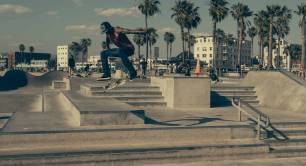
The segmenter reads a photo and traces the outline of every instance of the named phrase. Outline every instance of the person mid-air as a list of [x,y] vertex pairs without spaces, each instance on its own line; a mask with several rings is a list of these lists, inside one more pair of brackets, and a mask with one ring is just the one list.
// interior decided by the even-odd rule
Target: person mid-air
[[[134,46],[131,41],[130,41],[126,35],[127,34],[138,34],[140,33],[145,35],[146,31],[140,29],[136,30],[131,30],[119,27],[114,27],[108,22],[104,22],[102,23],[101,24],[101,31],[106,34],[106,44],[107,50],[102,51],[101,54],[102,67],[103,73],[102,77],[101,77],[96,80],[107,80],[111,79],[111,74],[108,62],[108,58],[111,57],[117,57],[121,58],[122,62],[127,69],[128,69],[129,79],[132,80],[136,78],[137,77],[137,73],[132,64],[128,58],[130,56],[134,54],[134,50],[135,50]],[[112,43],[116,46],[119,48],[110,48],[110,43]]]

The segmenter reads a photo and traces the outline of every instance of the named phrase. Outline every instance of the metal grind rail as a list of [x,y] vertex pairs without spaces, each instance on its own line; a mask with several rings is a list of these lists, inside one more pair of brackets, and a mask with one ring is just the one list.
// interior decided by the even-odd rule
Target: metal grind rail
[[[232,100],[232,105],[237,108],[238,112],[238,119],[241,123],[242,119],[242,114],[243,114],[249,118],[250,120],[254,121],[257,125],[256,130],[257,128],[257,138],[258,140],[262,139],[261,134],[262,134],[261,131],[264,130],[268,132],[269,133],[274,133],[272,134],[275,139],[282,140],[286,140],[289,138],[273,126],[270,120],[270,117],[257,109],[249,104],[238,97],[234,97]],[[278,138],[277,135],[281,137],[282,138]]]

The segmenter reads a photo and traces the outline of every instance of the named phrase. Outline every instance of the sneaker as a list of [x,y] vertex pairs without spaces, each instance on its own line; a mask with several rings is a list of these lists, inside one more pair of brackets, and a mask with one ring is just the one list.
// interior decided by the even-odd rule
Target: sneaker
[[109,75],[104,75],[101,77],[97,78],[97,81],[101,81],[110,80],[111,78],[111,76]]
[[137,78],[137,75],[135,74],[133,74],[129,76],[129,81],[132,81]]

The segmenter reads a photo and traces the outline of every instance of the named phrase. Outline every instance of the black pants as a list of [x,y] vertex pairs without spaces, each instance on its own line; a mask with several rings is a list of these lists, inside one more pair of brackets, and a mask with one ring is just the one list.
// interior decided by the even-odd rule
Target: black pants
[[136,76],[137,73],[132,64],[128,58],[132,53],[132,51],[120,48],[116,48],[107,50],[101,52],[101,55],[102,67],[104,75],[110,76],[111,75],[110,70],[108,63],[108,57],[117,57],[121,58],[123,65],[127,68],[129,72],[129,76]]

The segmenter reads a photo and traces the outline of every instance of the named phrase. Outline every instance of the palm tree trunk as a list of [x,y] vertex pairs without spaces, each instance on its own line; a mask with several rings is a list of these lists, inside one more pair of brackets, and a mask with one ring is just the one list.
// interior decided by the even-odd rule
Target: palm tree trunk
[[169,42],[167,40],[167,61],[166,62],[167,70],[168,72],[168,68],[169,54]]
[[181,34],[182,44],[183,54],[182,52],[183,56],[182,54],[183,58],[182,56],[183,64],[185,64],[185,46],[184,41],[185,43],[184,38],[184,30],[182,25],[181,27]]
[[302,24],[301,29],[302,29],[301,32],[302,33],[301,36],[302,52],[301,61],[303,73],[305,70],[306,62],[305,47],[305,16],[303,16],[301,23]]
[[[148,59],[148,49],[149,45],[148,40],[148,33],[146,33],[146,62]],[[148,28],[148,17],[146,13],[145,18],[145,27],[147,31]]]
[[138,66],[138,71],[140,71],[140,58],[141,60],[140,53],[140,48],[141,48],[139,44],[138,46],[138,64],[137,68]]
[[240,41],[239,43],[240,39],[240,21],[241,20],[237,19],[237,41],[238,39],[237,44],[238,47],[236,55],[237,57],[236,65],[237,67],[240,63],[240,60],[239,51],[240,53],[239,49]]
[[253,66],[253,58],[252,57],[254,56],[253,53],[254,52],[253,47],[254,41],[254,37],[252,37],[251,40],[251,66]]
[[241,60],[241,53],[242,41],[242,36],[243,36],[242,32],[243,34],[242,29],[244,27],[240,27],[239,36],[238,51],[238,64],[240,68],[242,63]]
[[258,51],[260,51],[261,65],[264,66],[264,52],[263,41],[263,37],[264,36],[260,35],[260,50]]
[[216,36],[217,22],[215,21],[213,21],[213,50],[214,48],[213,53],[213,60],[212,64],[213,62],[213,67],[216,67],[216,60],[217,62],[216,58],[217,58],[215,50],[216,46]]
[[191,40],[190,35],[190,29],[188,29],[188,60],[190,60],[191,52],[191,43],[190,38]]
[[277,63],[277,67],[280,68],[281,63],[280,56],[281,52],[280,45],[280,38],[278,35],[278,54]]
[[170,43],[170,45],[169,56],[171,59],[172,55],[172,43]]
[[273,26],[272,21],[273,23],[273,18],[271,15],[269,19],[270,20],[269,31],[269,47],[268,62],[268,69],[271,69],[272,67],[272,41],[273,33],[272,35],[273,31]]

